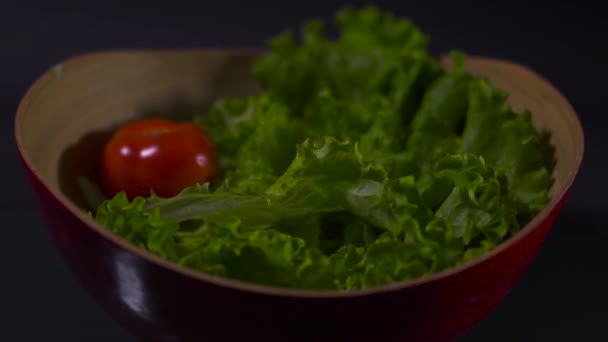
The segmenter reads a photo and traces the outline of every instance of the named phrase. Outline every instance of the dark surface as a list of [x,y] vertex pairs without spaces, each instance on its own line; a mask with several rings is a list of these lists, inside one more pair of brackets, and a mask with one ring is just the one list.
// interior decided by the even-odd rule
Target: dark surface
[[[0,112],[0,146],[6,159],[1,166],[3,195],[0,199],[0,218],[3,244],[0,250],[2,273],[0,284],[0,341],[134,341],[132,337],[96,306],[67,270],[52,244],[35,206],[30,188],[19,164],[13,140],[13,116],[19,99],[40,73],[57,62],[79,53],[103,49],[150,47],[262,46],[265,38],[308,17],[329,17],[342,3],[327,0],[318,4],[269,1],[199,1],[197,7],[177,1],[171,6],[156,6],[153,1],[107,1],[96,3],[77,1],[0,1]],[[568,98],[579,113],[584,126],[587,146],[584,165],[563,213],[537,259],[514,290],[495,311],[460,340],[464,341],[563,340],[606,341],[608,337],[605,320],[608,315],[608,282],[604,275],[608,234],[603,215],[608,206],[599,196],[607,190],[603,183],[607,170],[605,129],[605,70],[606,50],[603,33],[607,31],[599,7],[593,8],[583,2],[552,4],[548,7],[532,2],[485,3],[380,1],[379,6],[410,17],[431,36],[433,52],[444,52],[451,48],[459,48],[471,53],[510,59],[530,66],[556,85]]]

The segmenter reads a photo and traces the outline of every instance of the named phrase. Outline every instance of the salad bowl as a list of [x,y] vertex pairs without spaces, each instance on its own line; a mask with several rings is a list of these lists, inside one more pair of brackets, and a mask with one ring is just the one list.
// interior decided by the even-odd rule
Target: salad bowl
[[[122,123],[139,117],[178,112],[185,117],[206,110],[215,99],[224,96],[245,96],[261,90],[248,76],[252,63],[264,51],[244,50],[201,49],[184,50],[111,51],[83,55],[54,66],[37,80],[22,99],[15,118],[15,135],[22,163],[34,189],[51,236],[65,261],[80,283],[100,306],[138,338],[148,341],[221,341],[245,338],[261,338],[267,341],[352,340],[407,341],[446,341],[455,338],[473,326],[496,306],[518,281],[540,248],[562,208],[581,164],[584,147],[583,131],[574,110],[557,89],[534,72],[520,65],[496,59],[468,56],[465,68],[471,74],[489,79],[499,88],[510,94],[509,101],[514,110],[530,109],[535,127],[551,133],[556,159],[549,204],[518,233],[486,254],[459,266],[413,280],[349,292],[284,289],[214,277],[176,264],[138,248],[96,223],[88,213],[93,205],[82,188],[99,179],[97,171],[101,151],[111,132]],[[451,68],[450,58],[443,58],[442,67]]]

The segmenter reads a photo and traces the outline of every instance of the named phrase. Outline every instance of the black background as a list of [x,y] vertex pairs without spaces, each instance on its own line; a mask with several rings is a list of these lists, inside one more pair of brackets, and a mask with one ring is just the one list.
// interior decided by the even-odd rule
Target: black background
[[[181,47],[260,47],[268,37],[311,16],[329,18],[346,2],[328,0],[320,2],[264,1],[158,1],[26,1],[0,0],[0,145],[1,149],[0,243],[0,341],[135,341],[133,337],[101,310],[78,285],[61,260],[51,242],[35,205],[29,185],[19,164],[14,142],[13,122],[16,106],[29,85],[50,66],[76,54],[103,49]],[[561,340],[608,341],[608,281],[603,275],[606,269],[608,236],[603,213],[608,207],[599,196],[607,190],[603,182],[607,173],[605,128],[606,102],[606,24],[599,8],[583,1],[557,3],[521,2],[409,1],[376,1],[380,7],[411,18],[431,37],[433,53],[442,53],[454,47],[473,54],[510,59],[531,67],[557,86],[573,104],[583,122],[586,138],[586,152],[583,168],[561,216],[536,260],[512,293],[480,324],[462,337],[460,341],[512,341]],[[351,1],[355,6],[366,2]]]

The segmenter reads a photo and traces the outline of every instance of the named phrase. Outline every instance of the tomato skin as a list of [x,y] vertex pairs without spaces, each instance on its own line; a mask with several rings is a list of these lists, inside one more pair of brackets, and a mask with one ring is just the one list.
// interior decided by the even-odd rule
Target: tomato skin
[[102,158],[101,167],[101,180],[106,195],[112,197],[123,190],[131,201],[136,196],[149,196],[152,189],[159,197],[171,197],[176,195],[185,188],[199,183],[212,182],[218,172],[216,151],[206,133],[202,128],[192,123],[176,123],[162,119],[146,119],[125,124],[117,130],[105,147]]

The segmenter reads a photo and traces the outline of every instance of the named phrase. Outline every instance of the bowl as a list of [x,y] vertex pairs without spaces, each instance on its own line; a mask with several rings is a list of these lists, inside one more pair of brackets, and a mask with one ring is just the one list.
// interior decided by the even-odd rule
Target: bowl
[[[111,131],[123,122],[142,116],[173,112],[186,117],[206,109],[217,97],[250,95],[261,90],[250,78],[252,63],[263,50],[185,50],[110,51],[83,55],[54,66],[37,80],[24,97],[17,111],[15,122],[16,139],[22,162],[32,184],[51,236],[67,264],[80,283],[105,310],[140,339],[152,341],[218,341],[259,338],[269,341],[352,340],[411,341],[446,341],[462,334],[492,310],[513,287],[536,254],[559,214],[581,164],[584,147],[582,126],[567,100],[551,85],[537,74],[520,65],[495,59],[469,56],[465,68],[472,74],[487,78],[510,95],[510,104],[516,110],[531,109],[535,127],[550,131],[556,151],[556,165],[550,203],[519,233],[483,256],[460,266],[418,279],[352,292],[281,289],[215,277],[180,266],[140,249],[100,226],[87,213],[91,205],[80,191],[79,180],[96,180],[100,152]],[[449,58],[442,58],[442,66],[450,68]]]

